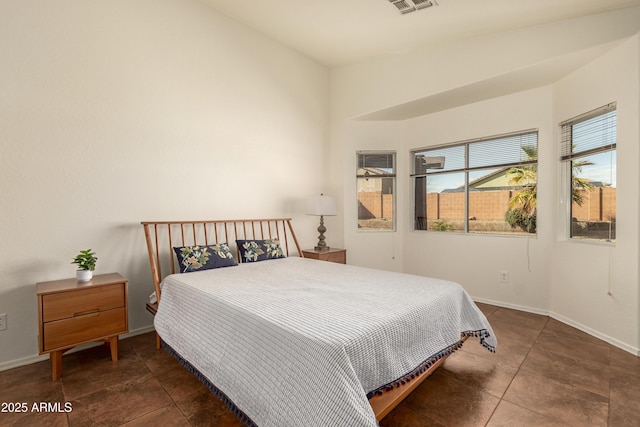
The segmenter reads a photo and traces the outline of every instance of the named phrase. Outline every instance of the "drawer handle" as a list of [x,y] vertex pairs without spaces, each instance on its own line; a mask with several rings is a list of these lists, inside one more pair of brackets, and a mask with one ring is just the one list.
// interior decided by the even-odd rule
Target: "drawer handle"
[[99,309],[92,309],[94,310],[90,310],[82,312],[74,313],[74,317],[76,317],[88,315],[94,314],[95,315],[99,314]]

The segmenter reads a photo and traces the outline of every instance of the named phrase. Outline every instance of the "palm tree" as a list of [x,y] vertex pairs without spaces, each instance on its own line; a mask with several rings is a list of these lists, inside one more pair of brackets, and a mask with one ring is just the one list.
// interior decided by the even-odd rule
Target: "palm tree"
[[[509,209],[505,214],[505,220],[514,228],[518,226],[529,232],[535,232],[536,224],[537,194],[537,164],[510,168],[506,173],[510,183],[522,189],[512,196],[509,202]],[[584,201],[584,192],[594,187],[589,180],[576,176],[580,173],[583,166],[593,165],[593,163],[587,160],[572,161],[572,201],[581,206]],[[538,157],[537,146],[523,146],[522,149],[526,156],[525,160],[536,160]]]
[[[534,215],[537,207],[537,164],[515,167],[508,170],[507,175],[510,183],[523,189],[517,193],[509,200],[509,208],[512,209],[520,208],[526,215]],[[524,151],[527,161],[538,159],[537,146],[523,146],[522,149]]]
[[593,186],[588,179],[576,176],[581,172],[583,166],[593,165],[593,163],[587,160],[580,160],[576,161],[572,161],[572,201],[578,205],[578,206],[582,206],[584,200],[583,196],[585,191],[593,188]]

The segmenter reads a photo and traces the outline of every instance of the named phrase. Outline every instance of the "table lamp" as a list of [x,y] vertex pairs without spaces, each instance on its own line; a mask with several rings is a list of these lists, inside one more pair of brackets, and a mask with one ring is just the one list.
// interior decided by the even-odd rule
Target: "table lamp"
[[326,228],[324,225],[324,216],[332,216],[336,215],[336,209],[335,200],[330,196],[326,196],[321,193],[319,196],[312,196],[307,199],[307,214],[311,215],[320,216],[320,224],[317,229],[319,233],[317,246],[315,246],[315,250],[321,251],[331,249],[326,245],[324,233],[326,232]]

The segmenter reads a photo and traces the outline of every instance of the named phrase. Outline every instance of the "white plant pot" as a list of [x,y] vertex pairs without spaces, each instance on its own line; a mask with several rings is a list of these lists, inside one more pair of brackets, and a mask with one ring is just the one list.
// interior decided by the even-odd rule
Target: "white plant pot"
[[84,282],[91,281],[92,277],[92,271],[88,270],[76,270],[76,276],[78,281],[80,282]]

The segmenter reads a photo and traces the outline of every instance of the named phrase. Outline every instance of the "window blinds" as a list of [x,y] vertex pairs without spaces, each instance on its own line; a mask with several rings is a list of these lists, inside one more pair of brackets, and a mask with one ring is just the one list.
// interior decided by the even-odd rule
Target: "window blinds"
[[616,148],[617,120],[616,104],[612,103],[605,106],[561,123],[561,160],[565,161],[576,158],[611,150]]
[[357,152],[358,170],[358,176],[366,176],[361,173],[362,170],[365,174],[367,169],[376,169],[376,176],[395,176],[394,161],[394,153],[387,152],[381,153],[375,153]]
[[479,169],[487,169],[532,164],[537,163],[537,150],[538,134],[537,130],[530,130],[520,132],[469,141],[454,145],[414,151],[414,176],[421,176],[440,173],[460,171],[469,171]]

